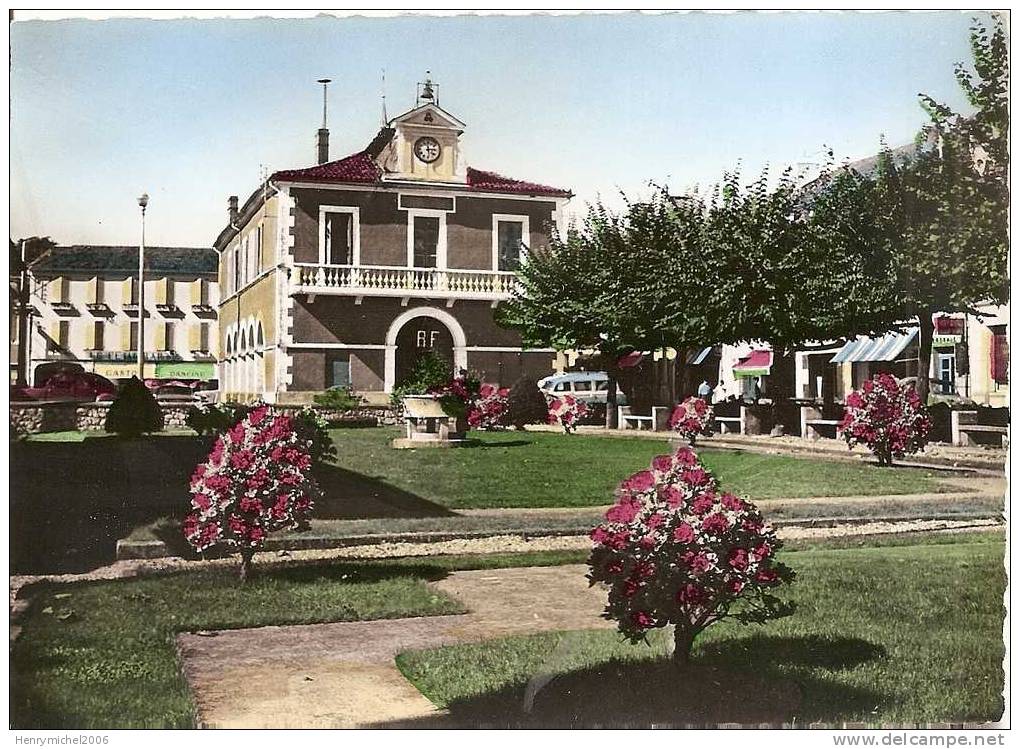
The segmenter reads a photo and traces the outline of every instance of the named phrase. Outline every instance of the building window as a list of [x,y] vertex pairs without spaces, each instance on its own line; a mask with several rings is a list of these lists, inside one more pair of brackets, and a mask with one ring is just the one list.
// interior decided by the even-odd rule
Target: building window
[[199,344],[199,350],[205,352],[210,352],[210,323],[200,323]]
[[129,334],[129,346],[130,350],[134,351],[138,349],[139,329],[137,320],[130,323]]
[[413,227],[412,232],[413,250],[412,267],[419,268],[438,268],[440,238],[441,218],[437,216],[419,215],[412,215],[411,219]]
[[105,323],[102,321],[95,321],[93,324],[93,343],[92,348],[95,350],[105,350]]
[[257,227],[256,236],[256,248],[254,260],[254,275],[257,277],[261,272],[263,268],[263,254],[264,250],[263,245],[263,228],[261,224]]
[[520,268],[521,257],[529,239],[529,221],[527,216],[512,216],[496,214],[493,218],[493,267],[500,271],[516,271]]
[[126,280],[125,299],[125,304],[135,306],[139,304],[138,283],[136,277],[131,277]]
[[992,380],[996,383],[1002,385],[1008,384],[1009,380],[1009,351],[1008,340],[1005,332],[994,332],[991,343],[990,359]]
[[175,347],[174,344],[174,338],[175,326],[173,322],[168,321],[164,323],[163,350],[166,351],[173,351]]
[[329,387],[340,388],[345,388],[350,387],[351,383],[350,368],[350,356],[345,354],[333,359],[332,360],[329,375]]
[[319,234],[320,262],[324,264],[337,265],[357,265],[360,261],[360,213],[358,207],[332,206],[320,206],[319,217],[320,236]]
[[237,246],[232,254],[232,277],[233,279],[231,288],[232,292],[236,292],[241,288],[242,282],[241,276],[242,260],[242,246],[239,238]]
[[90,293],[88,303],[95,304],[103,304],[105,300],[104,297],[104,283],[103,279],[97,277],[92,279]]
[[51,330],[50,338],[47,342],[47,350],[51,352],[57,352],[66,350],[69,342],[70,325],[70,321],[63,320],[56,323]]

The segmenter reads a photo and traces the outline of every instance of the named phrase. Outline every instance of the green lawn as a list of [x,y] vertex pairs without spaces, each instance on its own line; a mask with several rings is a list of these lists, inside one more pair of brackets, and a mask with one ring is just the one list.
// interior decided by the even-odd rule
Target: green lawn
[[[639,725],[659,723],[863,721],[868,723],[994,720],[1002,713],[1003,539],[999,533],[941,537],[938,544],[788,551],[784,558],[800,575],[789,595],[798,605],[797,614],[753,629],[727,623],[710,628],[696,644],[694,669],[682,680],[662,657],[663,638],[658,637],[651,647],[627,644],[613,631],[554,633],[400,654],[397,665],[437,706],[448,707],[459,724],[500,726]],[[531,678],[539,689],[529,715],[522,711]]]
[[[433,449],[393,450],[388,443],[401,432],[395,428],[331,431],[338,450],[337,467],[378,482],[385,490],[397,489],[446,508],[496,508],[597,506],[611,503],[613,488],[630,473],[647,467],[651,458],[670,450],[668,441],[532,432],[472,433],[479,441],[478,446],[451,450]],[[886,468],[854,463],[705,449],[700,452],[703,460],[721,482],[724,489],[755,498],[868,495],[938,491],[937,473],[920,469]]]
[[36,593],[22,633],[12,649],[12,725],[18,728],[86,728],[193,727],[193,706],[185,681],[179,674],[173,641],[176,632],[330,621],[346,621],[460,613],[462,605],[427,586],[426,581],[440,578],[450,569],[558,564],[581,559],[574,553],[548,552],[528,555],[504,555],[313,565],[294,564],[272,570],[260,570],[247,586],[238,587],[234,570],[206,570],[145,579],[48,586]]

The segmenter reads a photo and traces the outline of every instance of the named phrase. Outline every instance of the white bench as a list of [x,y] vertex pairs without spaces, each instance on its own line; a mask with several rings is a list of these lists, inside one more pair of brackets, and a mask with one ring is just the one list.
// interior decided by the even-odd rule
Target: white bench
[[1008,427],[1003,426],[983,425],[977,423],[977,411],[951,411],[951,427],[953,444],[959,446],[968,446],[978,444],[971,438],[970,434],[987,434],[998,435],[1000,444],[1004,447],[1008,446]]
[[743,431],[743,419],[738,416],[734,417],[724,416],[714,416],[714,421],[718,426],[720,434],[741,434]]
[[816,440],[828,436],[822,432],[824,427],[827,432],[828,427],[832,427],[838,437],[840,420],[822,419],[807,419],[803,421],[805,429],[804,437],[810,440]]
[[630,406],[618,406],[618,428],[623,430],[648,428],[653,431],[666,431],[668,424],[668,420],[671,409],[664,407],[653,407],[649,416],[633,414]]

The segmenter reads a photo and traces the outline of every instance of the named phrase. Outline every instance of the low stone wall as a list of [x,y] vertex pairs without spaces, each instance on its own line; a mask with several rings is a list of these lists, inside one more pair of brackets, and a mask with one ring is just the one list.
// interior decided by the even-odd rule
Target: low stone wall
[[[332,409],[320,406],[313,406],[316,412],[330,424],[359,426],[394,425],[402,424],[403,420],[398,410],[388,406],[374,406],[366,405],[350,410]],[[276,405],[281,410],[301,410],[299,406]]]
[[[103,431],[110,403],[106,402],[36,401],[38,402],[11,403],[9,411],[11,431],[21,434],[31,434],[64,431]],[[161,404],[164,417],[164,429],[185,429],[189,404]]]

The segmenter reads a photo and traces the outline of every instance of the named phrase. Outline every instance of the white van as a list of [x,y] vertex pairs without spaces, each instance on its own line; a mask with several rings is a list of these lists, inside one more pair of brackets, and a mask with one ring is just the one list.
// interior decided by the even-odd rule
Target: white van
[[[549,376],[537,382],[538,386],[545,394],[553,397],[569,393],[580,400],[590,403],[606,403],[608,390],[608,375],[604,372],[572,372],[563,374]],[[627,398],[618,387],[617,394],[618,405],[627,405]]]

